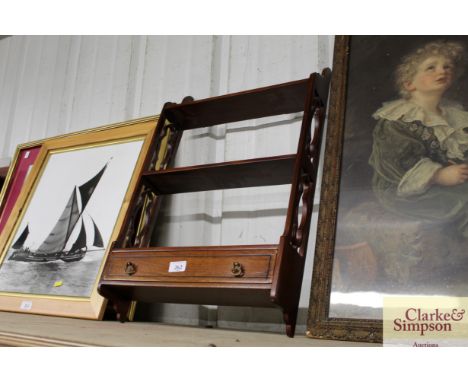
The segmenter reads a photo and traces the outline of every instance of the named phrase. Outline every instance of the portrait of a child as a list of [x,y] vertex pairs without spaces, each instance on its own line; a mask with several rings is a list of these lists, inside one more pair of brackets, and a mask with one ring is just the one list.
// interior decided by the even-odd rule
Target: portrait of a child
[[[402,293],[417,294],[460,295],[468,289],[468,135],[468,39],[456,36],[442,37],[420,36],[352,36],[347,75],[347,92],[344,119],[344,136],[337,215],[332,282],[332,302],[336,293],[374,292],[388,294]],[[379,310],[331,302],[330,315],[362,318],[379,317]]]
[[460,43],[437,41],[427,44],[406,56],[397,69],[397,82],[402,98],[386,103],[372,115],[378,121],[373,133],[373,147],[370,162],[374,170],[373,189],[380,202],[388,209],[400,214],[436,222],[453,222],[461,236],[468,238],[468,165],[467,161],[468,147],[468,114],[461,105],[444,98],[445,93],[456,79],[463,56],[463,48]]

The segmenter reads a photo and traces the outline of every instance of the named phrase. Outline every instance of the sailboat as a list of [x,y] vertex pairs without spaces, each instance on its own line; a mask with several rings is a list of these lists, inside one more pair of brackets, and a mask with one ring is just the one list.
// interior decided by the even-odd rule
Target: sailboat
[[29,225],[26,225],[26,226],[22,233],[12,247],[14,249],[19,249],[23,248],[23,246],[29,234]]
[[[85,256],[88,250],[87,245],[87,234],[83,218],[83,214],[87,205],[107,167],[108,162],[97,174],[88,181],[79,187],[75,186],[61,215],[49,234],[39,247],[35,250],[25,247],[25,243],[29,234],[29,226],[28,224],[11,248],[15,250],[9,258],[11,260],[29,262],[45,262],[61,260],[65,262],[79,261]],[[93,225],[94,237],[93,246],[97,248],[104,248],[102,236],[93,218],[91,218]],[[70,238],[75,228],[81,220],[81,226],[79,234],[70,247]],[[78,203],[80,197],[81,203],[81,210]]]

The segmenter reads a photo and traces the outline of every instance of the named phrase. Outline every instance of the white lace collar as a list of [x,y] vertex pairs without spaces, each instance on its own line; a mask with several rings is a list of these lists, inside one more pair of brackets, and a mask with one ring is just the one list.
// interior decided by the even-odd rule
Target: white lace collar
[[440,106],[443,115],[438,115],[426,112],[422,107],[408,100],[400,99],[398,100],[384,103],[382,107],[373,114],[374,119],[400,120],[404,122],[409,122],[420,121],[426,126],[434,126],[450,124],[452,128],[460,128],[460,124],[464,127],[468,127],[468,113],[458,104],[446,101],[442,102]]
[[449,157],[457,158],[461,159],[462,153],[462,149],[465,150],[468,145],[468,136],[463,129],[468,127],[468,112],[463,110],[460,105],[446,101],[443,101],[440,106],[442,113],[438,115],[426,112],[422,107],[408,100],[401,99],[393,101],[387,102],[372,115],[376,119],[384,119],[394,121],[412,122],[419,121],[426,126],[433,127],[434,133],[439,141],[448,151]]

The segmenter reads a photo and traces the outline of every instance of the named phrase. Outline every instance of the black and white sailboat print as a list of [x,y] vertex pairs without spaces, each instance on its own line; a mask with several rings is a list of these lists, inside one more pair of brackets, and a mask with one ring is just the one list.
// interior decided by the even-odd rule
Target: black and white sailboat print
[[[107,167],[109,161],[97,174],[88,181],[79,187],[75,186],[72,191],[67,203],[59,218],[49,234],[37,249],[31,249],[25,245],[30,231],[28,224],[11,248],[15,250],[8,260],[28,262],[47,262],[60,260],[66,262],[72,262],[81,260],[86,254],[88,250],[87,244],[89,235],[86,231],[84,220],[84,215],[85,209]],[[94,239],[92,246],[97,249],[102,249],[104,246],[102,236],[93,218],[89,215],[87,215],[92,222]],[[78,223],[82,224],[78,235],[74,241],[70,240],[75,227],[79,227]],[[78,202],[81,201],[81,209]]]

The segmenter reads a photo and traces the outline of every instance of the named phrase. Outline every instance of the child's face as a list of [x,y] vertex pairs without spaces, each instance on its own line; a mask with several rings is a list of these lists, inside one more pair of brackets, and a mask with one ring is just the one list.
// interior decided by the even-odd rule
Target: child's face
[[408,91],[413,92],[442,94],[449,88],[452,83],[453,77],[453,64],[451,60],[442,56],[430,56],[420,63],[417,69],[417,71],[412,81],[409,82],[405,85]]

